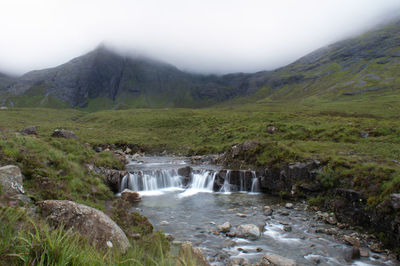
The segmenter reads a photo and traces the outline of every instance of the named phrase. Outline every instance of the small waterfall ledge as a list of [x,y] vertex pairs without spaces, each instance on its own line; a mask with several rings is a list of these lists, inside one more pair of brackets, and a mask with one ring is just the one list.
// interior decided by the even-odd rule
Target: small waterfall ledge
[[[255,171],[243,170],[216,170],[194,169],[190,167],[183,168],[148,170],[143,170],[131,171],[122,178],[120,191],[128,189],[146,194],[146,192],[155,192],[165,190],[183,190],[195,192],[223,192],[227,193],[234,192],[260,192],[260,182],[257,177]],[[158,193],[149,193],[153,195]]]

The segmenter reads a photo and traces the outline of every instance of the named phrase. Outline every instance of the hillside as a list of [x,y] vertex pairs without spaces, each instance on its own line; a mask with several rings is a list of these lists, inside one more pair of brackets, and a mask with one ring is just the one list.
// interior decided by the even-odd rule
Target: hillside
[[242,95],[247,95],[251,90],[248,85],[243,86],[243,81],[249,76],[244,74],[233,74],[219,77],[190,74],[182,71],[171,65],[143,57],[128,57],[122,56],[100,45],[96,50],[74,59],[67,63],[54,68],[29,72],[12,83],[8,82],[2,86],[8,96],[6,104],[13,106],[76,107],[87,107],[91,109],[99,109],[133,107],[198,107],[211,104]]
[[263,84],[258,92],[251,99],[260,99],[267,98],[263,101],[289,100],[298,99],[312,100],[319,98],[330,100],[342,100],[351,97],[362,97],[366,95],[384,95],[396,93],[400,86],[400,80],[398,76],[400,69],[400,21],[363,34],[355,38],[349,39],[324,47],[305,56],[287,66],[268,73],[261,77]]
[[10,78],[4,75],[0,76],[1,105],[20,107],[80,107],[93,111],[103,109],[122,109],[136,107],[199,107],[210,106],[228,100],[241,103],[258,101],[265,102],[301,100],[306,102],[360,99],[366,95],[371,97],[396,94],[400,85],[399,71],[400,49],[400,22],[384,26],[354,38],[341,41],[313,52],[289,65],[273,71],[263,71],[251,74],[236,73],[221,76],[192,74],[180,70],[172,65],[144,57],[123,56],[102,46],[89,53],[74,59],[58,67],[30,72],[18,78]]

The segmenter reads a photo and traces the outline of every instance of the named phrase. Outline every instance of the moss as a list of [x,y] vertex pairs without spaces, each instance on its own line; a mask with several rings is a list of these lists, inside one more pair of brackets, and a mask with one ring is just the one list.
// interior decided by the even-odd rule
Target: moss
[[320,208],[324,206],[325,201],[325,197],[321,195],[317,195],[319,196],[309,198],[308,200],[308,204],[312,206],[315,206]]

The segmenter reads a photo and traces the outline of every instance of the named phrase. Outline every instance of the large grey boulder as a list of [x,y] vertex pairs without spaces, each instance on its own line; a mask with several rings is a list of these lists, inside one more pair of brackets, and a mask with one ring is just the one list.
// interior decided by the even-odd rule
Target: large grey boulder
[[23,194],[25,193],[23,185],[23,176],[19,168],[19,167],[13,165],[9,165],[0,168],[0,180],[1,194],[7,198],[12,199],[21,199],[21,201],[24,197]]
[[262,258],[262,260],[256,265],[261,266],[271,265],[276,266],[297,266],[296,261],[281,256],[276,254],[271,254],[273,253],[266,255]]
[[52,134],[51,136],[54,137],[70,139],[75,139],[77,140],[78,138],[74,132],[72,131],[65,130],[61,129],[56,129]]
[[261,234],[259,227],[253,224],[247,224],[243,225],[239,225],[236,229],[235,231],[237,237],[251,239],[249,240],[254,240],[259,238]]
[[72,201],[62,200],[46,200],[38,204],[41,209],[43,216],[48,219],[49,222],[56,226],[61,225],[65,226],[66,228],[70,228],[74,231],[79,233],[88,239],[94,246],[106,249],[112,247],[117,247],[124,254],[130,245],[129,241],[125,234],[117,224],[109,217],[101,211],[82,204],[79,204]]

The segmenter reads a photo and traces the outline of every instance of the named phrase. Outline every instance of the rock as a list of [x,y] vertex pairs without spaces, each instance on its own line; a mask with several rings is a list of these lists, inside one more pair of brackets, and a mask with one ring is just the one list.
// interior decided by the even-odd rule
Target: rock
[[79,233],[88,239],[91,243],[97,247],[106,249],[111,245],[107,245],[107,242],[110,242],[112,246],[119,248],[124,254],[130,245],[129,241],[125,234],[117,224],[103,212],[85,205],[65,200],[46,200],[38,204],[41,210],[42,214],[48,221],[56,226],[63,225],[66,229],[70,228],[74,231]]
[[259,247],[258,248],[257,246],[256,251],[259,252],[263,251],[263,248]]
[[124,153],[127,154],[131,154],[132,152],[132,150],[128,147],[126,148]]
[[373,252],[377,253],[381,253],[383,252],[381,244],[377,243],[371,243],[369,246],[370,250]]
[[260,237],[261,233],[259,227],[253,224],[247,224],[243,225],[239,225],[236,229],[236,236],[240,238],[246,238],[252,240],[258,239]]
[[400,210],[400,193],[396,194],[392,194],[390,195],[391,199],[391,203],[394,209],[396,210]]
[[289,216],[289,212],[287,211],[279,211],[278,213],[283,216]]
[[242,213],[236,213],[236,216],[244,218],[245,217],[247,217],[247,215]]
[[278,128],[274,126],[268,126],[266,130],[268,132],[266,133],[273,134],[275,133],[278,132]]
[[286,203],[285,206],[285,208],[289,209],[293,209],[294,205],[291,203]]
[[337,220],[335,215],[333,214],[329,216],[328,216],[325,221],[329,224],[334,225],[338,224],[337,223]]
[[0,168],[0,177],[1,195],[7,198],[15,200],[21,200],[26,202],[30,200],[23,194],[25,193],[23,185],[23,176],[19,168],[19,167],[13,165],[9,165]]
[[1,105],[0,110],[7,110],[8,108],[9,107],[2,106]]
[[185,177],[189,177],[192,171],[192,168],[190,166],[186,166],[186,167],[179,168],[178,171],[178,175]]
[[137,202],[141,201],[141,197],[139,193],[128,189],[124,189],[121,194],[121,198],[126,201],[131,202],[129,203]]
[[160,227],[161,226],[169,225],[169,222],[167,221],[161,221],[160,223]]
[[74,132],[72,131],[65,130],[61,129],[56,129],[52,134],[51,136],[53,137],[62,138],[71,139],[75,139],[77,140],[78,138]]
[[31,126],[24,128],[21,132],[22,135],[37,135],[38,133],[37,127],[35,126]]
[[178,169],[178,176],[179,174],[182,178],[182,184],[185,188],[186,187],[191,183],[191,178],[192,168],[190,166],[186,166]]
[[360,258],[360,252],[359,248],[351,247],[349,248],[345,248],[343,253],[344,259],[348,262],[355,260]]
[[189,242],[186,242],[182,243],[179,253],[179,260],[177,260],[177,265],[180,266],[188,265],[205,266],[210,266],[210,264],[209,263],[200,249],[196,247],[193,247],[192,243],[188,241]]
[[265,216],[271,216],[273,213],[273,211],[271,207],[269,206],[264,206],[263,208],[263,212]]
[[166,233],[164,234],[166,239],[170,242],[171,242],[175,239],[173,235]]
[[[104,177],[106,185],[115,193],[118,193],[120,190],[123,177],[127,175],[129,173],[125,171],[122,171],[100,167],[96,167],[89,165],[89,170],[91,170],[97,173],[102,175]],[[127,186],[129,186],[129,180],[128,178]],[[140,182],[139,185],[142,185]],[[141,188],[140,186],[138,187]]]
[[267,254],[269,255],[265,255],[262,259],[257,265],[262,266],[270,265],[279,266],[295,266],[297,265],[295,260],[289,259],[276,254]]
[[103,152],[103,148],[101,146],[97,146],[93,149],[98,153]]
[[230,266],[248,266],[250,265],[250,261],[248,259],[244,258],[233,258],[231,259],[230,259],[227,265]]
[[363,257],[369,257],[369,253],[368,249],[364,248],[360,248],[360,256]]
[[368,132],[361,132],[360,135],[362,138],[368,138],[369,134]]
[[289,232],[293,231],[292,230],[292,227],[290,226],[286,226],[288,225],[284,226],[284,231]]
[[359,248],[360,246],[360,241],[357,237],[345,235],[344,234],[343,239],[347,244],[354,246],[353,247]]
[[230,231],[231,229],[231,224],[229,222],[225,222],[224,224],[218,226],[218,230],[223,233],[226,233]]

